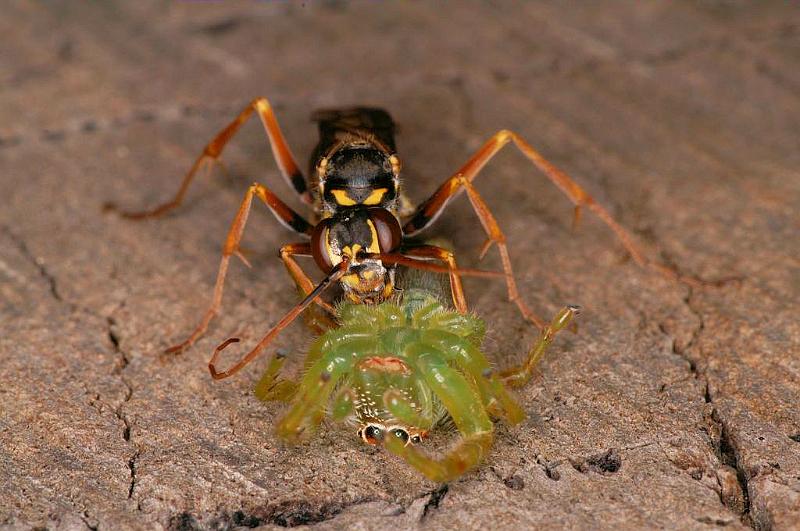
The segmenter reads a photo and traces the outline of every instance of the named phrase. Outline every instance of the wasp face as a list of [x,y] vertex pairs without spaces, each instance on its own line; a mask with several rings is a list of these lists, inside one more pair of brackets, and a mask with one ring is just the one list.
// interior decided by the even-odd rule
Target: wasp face
[[312,234],[312,250],[314,258],[321,269],[327,273],[331,271],[347,257],[348,268],[340,283],[347,297],[357,303],[377,303],[387,298],[393,291],[395,267],[385,267],[377,255],[394,251],[399,246],[401,239],[401,230],[398,220],[389,211],[382,208],[352,208],[337,213],[319,223]]
[[351,301],[359,303],[378,303],[387,298],[393,292],[395,272],[394,268],[386,269],[380,260],[368,259],[352,264],[349,269],[350,272],[341,278],[340,282],[346,295]]

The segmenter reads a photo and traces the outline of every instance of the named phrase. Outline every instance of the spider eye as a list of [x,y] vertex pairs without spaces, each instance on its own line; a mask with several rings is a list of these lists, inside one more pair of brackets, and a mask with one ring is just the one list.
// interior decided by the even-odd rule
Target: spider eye
[[421,437],[418,435],[413,435],[410,440],[413,444],[417,444],[421,442]]
[[373,425],[368,425],[367,427],[360,431],[360,435],[364,441],[371,445],[375,445],[379,443],[383,438],[383,432],[381,428],[377,426]]
[[400,428],[395,428],[390,432],[392,436],[393,436],[401,440],[406,444],[408,443],[410,437],[409,436],[408,432]]

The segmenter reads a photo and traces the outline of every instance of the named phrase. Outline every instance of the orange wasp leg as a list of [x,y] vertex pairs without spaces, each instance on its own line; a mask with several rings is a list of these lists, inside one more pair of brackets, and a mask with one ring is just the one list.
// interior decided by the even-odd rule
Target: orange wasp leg
[[[488,162],[510,141],[555,185],[566,195],[575,206],[574,225],[579,220],[581,208],[585,207],[591,211],[613,231],[624,247],[638,265],[658,272],[669,279],[681,281],[691,285],[704,285],[704,281],[681,275],[666,266],[648,260],[636,244],[631,234],[618,223],[605,208],[600,205],[579,185],[570,177],[547,160],[536,150],[517,134],[508,130],[501,130],[494,135],[452,176],[441,185],[430,198],[420,205],[416,212],[404,226],[404,234],[412,236],[428,227],[441,213],[450,200],[463,190],[467,191],[471,202],[489,238],[481,250],[481,256],[485,254],[493,243],[497,243],[506,272],[510,273],[510,262],[503,238],[492,215],[480,197],[470,185]],[[541,321],[528,311],[527,317],[537,323],[541,328]],[[517,296],[517,305],[525,316],[524,304]],[[509,292],[510,296],[514,283],[513,278],[509,282]]]
[[217,134],[212,141],[207,144],[201,154],[196,160],[185,176],[175,196],[170,200],[150,210],[142,211],[122,211],[113,203],[107,203],[104,209],[116,211],[124,217],[132,219],[141,219],[160,216],[177,207],[182,203],[190,185],[199,169],[206,164],[219,163],[222,152],[227,144],[240,128],[250,117],[254,111],[258,112],[267,135],[276,161],[285,180],[295,191],[304,203],[311,204],[312,200],[304,177],[282,133],[269,101],[263,97],[255,99],[246,106],[234,120]]
[[481,196],[469,180],[462,177],[460,183],[464,188],[473,207],[487,235],[487,239],[480,251],[479,260],[483,258],[490,248],[492,244],[496,244],[501,258],[502,266],[506,276],[506,282],[509,300],[515,304],[525,319],[531,322],[541,329],[545,324],[525,303],[519,294],[506,242],[506,238],[495,218]]
[[464,314],[467,313],[467,305],[463,290],[461,278],[456,262],[455,256],[451,251],[432,245],[423,245],[403,249],[402,255],[412,257],[425,258],[438,260],[446,264],[449,276],[452,296],[455,309],[460,313]]
[[167,349],[166,353],[180,353],[190,346],[205,333],[211,320],[217,315],[221,306],[224,288],[224,284],[230,260],[232,255],[241,256],[239,252],[239,244],[252,207],[253,196],[257,197],[269,207],[273,213],[282,223],[293,226],[307,234],[311,231],[311,225],[284,203],[267,188],[255,182],[249,188],[232,223],[226,238],[213,294],[212,302],[201,321],[189,337],[181,343]]
[[[279,254],[288,272],[304,297],[310,294],[314,290],[314,285],[311,279],[300,266],[294,258],[296,256],[312,256],[311,245],[305,242],[282,245]],[[321,299],[316,299],[315,304],[324,310],[325,314],[318,312],[312,315],[308,313],[304,314],[306,317],[307,324],[320,334],[327,330],[337,326],[334,318],[336,311],[333,306]]]
[[277,335],[291,323],[328,288],[336,283],[346,272],[349,263],[345,258],[337,267],[337,268],[318,284],[312,292],[285,314],[283,318],[269,330],[267,334],[260,340],[258,344],[231,367],[222,371],[217,370],[216,366],[220,353],[231,344],[239,342],[239,338],[234,337],[226,340],[216,348],[208,364],[209,370],[213,379],[217,380],[226,378],[236,373],[258,356],[272,341]]

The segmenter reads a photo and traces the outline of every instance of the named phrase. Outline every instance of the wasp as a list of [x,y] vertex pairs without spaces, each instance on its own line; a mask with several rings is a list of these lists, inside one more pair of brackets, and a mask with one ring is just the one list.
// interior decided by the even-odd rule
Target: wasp
[[[552,164],[518,134],[503,129],[492,136],[426,200],[414,207],[405,195],[401,178],[402,164],[396,150],[394,120],[384,109],[365,107],[317,111],[312,117],[319,127],[319,141],[312,154],[308,178],[303,175],[285,139],[269,101],[264,96],[253,100],[207,144],[190,168],[172,199],[148,211],[126,211],[109,202],[105,207],[127,218],[142,219],[160,216],[180,206],[197,172],[220,162],[222,151],[245,122],[256,114],[260,119],[282,176],[304,204],[310,207],[312,216],[308,219],[288,206],[266,185],[256,182],[249,187],[227,234],[211,303],[196,328],[183,342],[166,350],[172,353],[182,352],[204,334],[213,318],[220,312],[225,281],[231,258],[235,255],[247,264],[239,246],[254,200],[262,202],[283,225],[303,239],[280,247],[279,256],[304,298],[284,315],[248,353],[227,370],[218,370],[216,363],[221,350],[239,339],[231,338],[216,348],[208,367],[215,380],[231,376],[260,354],[277,335],[313,303],[335,319],[336,309],[320,296],[333,285],[340,285],[347,300],[357,304],[377,304],[390,298],[394,291],[397,265],[448,273],[453,306],[459,313],[466,314],[468,309],[461,281],[463,275],[489,275],[493,272],[459,268],[454,252],[436,245],[414,243],[411,239],[430,227],[455,197],[465,192],[487,236],[479,254],[482,259],[494,244],[498,248],[509,300],[516,305],[523,317],[541,329],[546,325],[524,302],[517,289],[505,235],[474,183],[483,168],[505,145],[512,144],[574,203],[576,223],[583,207],[591,211],[615,233],[636,264],[657,269],[670,278],[682,279],[677,273],[646,258],[627,231],[572,178]],[[295,258],[311,257],[326,276],[316,285]]]

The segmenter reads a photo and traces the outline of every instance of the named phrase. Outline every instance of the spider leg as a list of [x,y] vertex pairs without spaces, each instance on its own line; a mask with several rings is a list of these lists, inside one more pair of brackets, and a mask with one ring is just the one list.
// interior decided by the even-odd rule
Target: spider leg
[[447,359],[456,363],[462,372],[472,377],[486,409],[497,417],[504,418],[511,424],[516,424],[525,419],[525,413],[493,373],[488,360],[480,349],[472,343],[445,330],[424,330],[420,339],[425,343],[436,347],[439,351],[447,354]]
[[415,401],[413,405],[399,389],[392,388],[385,391],[383,398],[384,404],[389,412],[402,422],[409,426],[413,426],[425,430],[430,429],[434,423],[434,419],[432,415],[432,397],[419,394],[415,397]]
[[279,125],[269,102],[266,98],[261,97],[253,100],[242,110],[236,118],[216,135],[212,141],[208,143],[185,176],[175,196],[170,200],[150,210],[142,211],[122,211],[113,203],[108,203],[104,206],[105,210],[117,211],[124,217],[132,219],[141,219],[160,216],[177,207],[181,204],[195,175],[201,167],[207,164],[219,163],[220,156],[227,144],[245,122],[249,119],[253,112],[257,111],[269,140],[276,161],[284,178],[300,197],[303,202],[311,204],[311,198],[305,179],[296,162],[280,129]]
[[276,428],[277,435],[289,442],[297,442],[311,431],[322,421],[330,398],[341,378],[352,371],[353,366],[362,354],[378,351],[379,345],[373,334],[372,338],[359,336],[341,342],[321,356],[307,371],[298,385],[292,407],[279,422]]
[[553,319],[549,325],[542,329],[539,338],[530,351],[526,359],[521,365],[500,371],[497,376],[507,385],[514,387],[519,387],[523,386],[529,382],[536,367],[546,351],[546,350],[558,332],[569,325],[572,320],[579,312],[579,307],[575,306],[567,306],[558,313]]
[[409,347],[408,355],[416,369],[447,410],[462,435],[461,440],[445,455],[438,459],[430,457],[413,445],[405,446],[401,440],[387,437],[383,444],[389,451],[401,457],[409,464],[433,481],[442,482],[451,481],[477,465],[488,452],[493,440],[493,425],[474,386],[457,370],[450,367],[444,355],[428,345],[416,344]]
[[351,415],[355,409],[355,395],[351,388],[345,386],[339,390],[333,400],[331,407],[331,415],[335,421],[339,421],[343,420]]
[[249,215],[254,197],[258,197],[266,205],[280,221],[289,226],[294,226],[296,230],[306,233],[311,232],[311,225],[284,203],[266,187],[255,182],[248,190],[230,227],[223,249],[222,256],[213,293],[212,302],[198,325],[188,338],[181,343],[167,349],[167,353],[180,353],[190,346],[205,333],[211,321],[219,311],[222,300],[225,280],[231,256],[235,255],[239,256],[239,246]]
[[273,356],[267,369],[257,384],[254,389],[254,395],[259,399],[265,401],[274,401],[289,402],[294,395],[297,387],[297,383],[291,380],[279,378],[280,371],[285,361],[286,355],[280,351]]
[[[287,356],[280,348],[270,361],[269,365],[254,389],[254,395],[259,399],[265,401],[273,401],[290,402],[295,395],[299,384],[296,381],[278,377]],[[347,389],[342,389],[337,395],[333,409],[334,413],[338,411],[342,419],[348,415],[347,407],[352,405],[351,392]],[[323,351],[328,351],[333,344],[337,344],[336,339],[326,338],[323,346],[319,346],[319,341],[312,346],[306,359],[306,364],[310,366],[320,358]]]

